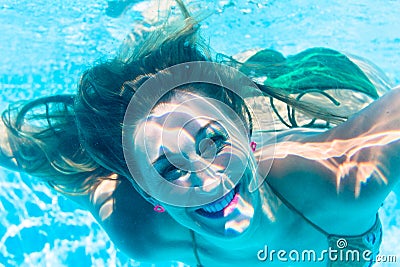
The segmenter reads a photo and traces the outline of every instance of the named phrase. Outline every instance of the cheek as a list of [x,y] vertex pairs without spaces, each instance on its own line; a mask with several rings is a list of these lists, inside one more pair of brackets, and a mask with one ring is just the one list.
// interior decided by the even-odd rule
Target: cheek
[[245,165],[247,162],[250,155],[249,150],[242,146],[241,147],[229,145],[222,150],[218,154],[215,158],[213,162],[213,164],[217,164],[221,166],[228,167],[228,166],[233,167],[235,166],[231,166],[237,164],[239,165]]
[[241,179],[245,172],[248,167],[249,159],[249,155],[247,151],[243,151],[227,148],[228,151],[226,153],[222,153],[216,157],[212,164],[222,170],[223,173],[228,177],[235,183]]
[[215,157],[215,158],[212,163],[212,165],[216,166],[220,169],[224,170],[228,168],[233,168],[238,167],[242,165],[246,162],[244,153],[237,154],[230,152],[228,153],[221,153]]

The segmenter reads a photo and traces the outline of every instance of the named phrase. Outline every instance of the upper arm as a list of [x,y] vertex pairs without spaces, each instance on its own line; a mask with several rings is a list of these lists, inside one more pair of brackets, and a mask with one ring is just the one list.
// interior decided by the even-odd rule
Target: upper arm
[[323,134],[320,138],[324,139],[324,142],[332,143],[332,147],[342,154],[331,159],[336,164],[335,177],[339,192],[342,191],[347,192],[354,187],[354,196],[363,200],[367,203],[380,205],[396,184],[398,184],[400,177],[400,111],[398,108],[400,105],[400,89],[394,89],[364,109],[344,123]]
[[271,183],[281,187],[280,190],[286,191],[294,200],[300,194],[307,198],[311,196],[315,199],[320,200],[318,204],[335,202],[337,207],[345,207],[350,211],[359,212],[371,215],[375,213],[395,185],[399,183],[400,173],[400,111],[396,108],[400,106],[400,88],[390,92],[361,111],[342,124],[325,132],[311,135],[299,134],[286,135],[282,138],[277,137],[278,142],[275,146],[274,157],[271,171],[266,175],[272,179]]
[[[81,203],[90,211],[109,236],[113,243],[127,255],[136,260],[143,262],[152,262],[176,260],[183,261],[192,260],[191,250],[186,249],[190,245],[190,240],[189,231],[172,219],[170,215],[166,212],[162,213],[157,213],[153,211],[154,207],[143,198],[135,189],[127,178],[112,173],[109,177],[100,178],[97,186],[92,189],[84,199],[80,199]],[[174,246],[171,246],[171,242],[174,242]]]
[[70,198],[77,202],[90,211],[93,216],[106,232],[114,244],[126,254],[135,259],[143,261],[151,259],[151,245],[152,241],[156,240],[154,229],[158,228],[150,218],[153,208],[138,194],[130,183],[125,177],[117,175],[113,173],[106,177],[99,177],[99,181],[86,195],[80,196],[71,196]]

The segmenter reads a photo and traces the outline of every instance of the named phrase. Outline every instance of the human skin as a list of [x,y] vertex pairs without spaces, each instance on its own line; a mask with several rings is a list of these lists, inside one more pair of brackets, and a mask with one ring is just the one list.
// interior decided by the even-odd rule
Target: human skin
[[[166,206],[167,212],[157,213],[153,211],[153,206],[144,200],[134,189],[127,179],[115,175],[113,180],[105,181],[88,196],[84,196],[78,201],[85,204],[103,226],[117,246],[131,257],[140,261],[155,262],[173,260],[195,265],[196,261],[192,249],[193,244],[188,228],[195,230],[198,250],[202,264],[206,266],[230,266],[240,263],[241,266],[287,266],[287,262],[273,261],[268,263],[257,260],[257,252],[267,245],[271,249],[298,250],[313,249],[318,252],[327,249],[326,237],[285,206],[270,190],[270,184],[293,205],[308,218],[329,233],[339,235],[357,235],[366,232],[374,223],[376,212],[388,194],[398,182],[400,169],[399,146],[400,115],[397,108],[400,103],[400,89],[394,89],[352,117],[346,122],[328,131],[321,132],[298,129],[277,133],[274,155],[270,155],[271,144],[260,144],[254,156],[258,163],[259,173],[266,175],[266,179],[255,193],[245,192],[251,197],[243,199],[253,207],[254,212],[241,234],[223,237],[224,222],[213,223],[208,217],[199,223],[189,216],[186,208]],[[273,160],[271,169],[262,169]],[[302,261],[301,266],[314,265]],[[209,221],[210,228],[201,227]]]

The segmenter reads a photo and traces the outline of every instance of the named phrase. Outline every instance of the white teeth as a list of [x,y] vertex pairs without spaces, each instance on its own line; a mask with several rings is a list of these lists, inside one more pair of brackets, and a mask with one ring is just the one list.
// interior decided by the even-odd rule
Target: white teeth
[[223,210],[233,199],[235,194],[234,189],[227,194],[223,200],[220,200],[213,204],[214,203],[209,204],[201,209],[209,213],[214,213]]

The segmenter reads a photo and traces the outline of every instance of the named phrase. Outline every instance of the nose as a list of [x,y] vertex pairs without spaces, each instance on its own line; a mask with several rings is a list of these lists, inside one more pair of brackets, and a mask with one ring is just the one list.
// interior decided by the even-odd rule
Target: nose
[[192,171],[190,175],[190,182],[192,187],[206,187],[212,185],[219,183],[218,182],[221,178],[219,174],[216,170],[210,166],[208,166],[208,167],[200,169],[197,171]]
[[[211,164],[205,160],[196,163],[198,171],[193,171],[190,173],[189,180],[190,187],[196,187],[198,188],[197,192],[204,194],[210,195],[220,195],[222,192],[231,190],[234,186],[233,182],[229,178],[224,170],[221,166]],[[208,166],[204,167],[204,164],[208,164]]]

